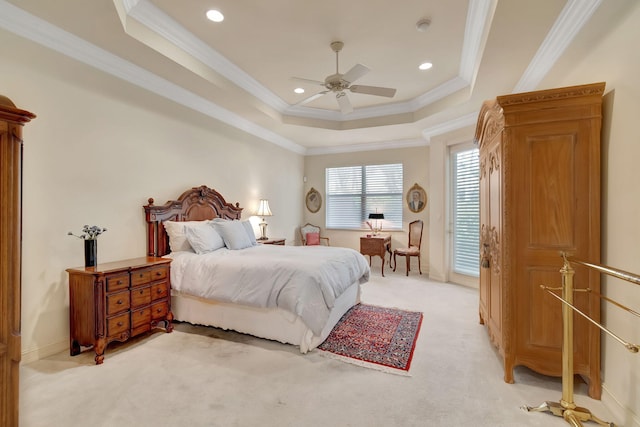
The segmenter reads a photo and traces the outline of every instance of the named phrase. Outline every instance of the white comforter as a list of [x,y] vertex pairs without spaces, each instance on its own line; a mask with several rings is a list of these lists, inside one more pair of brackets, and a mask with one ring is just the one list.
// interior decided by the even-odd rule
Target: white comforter
[[370,269],[366,259],[354,249],[319,246],[291,246],[259,245],[241,250],[229,250],[225,248],[206,254],[198,255],[191,252],[177,252],[169,255],[173,260],[171,266],[171,283],[172,291],[202,298],[266,308],[278,307],[298,315],[315,334],[320,334],[328,318],[335,301],[349,286],[357,281],[362,284],[369,280]]

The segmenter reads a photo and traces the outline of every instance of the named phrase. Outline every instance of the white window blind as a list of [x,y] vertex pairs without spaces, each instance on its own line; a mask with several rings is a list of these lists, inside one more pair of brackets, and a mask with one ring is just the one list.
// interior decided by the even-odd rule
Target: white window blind
[[457,152],[452,155],[453,177],[453,271],[457,273],[479,277],[479,163],[478,148]]
[[331,168],[326,168],[326,227],[336,229],[361,229],[366,227],[365,223],[370,213],[383,213],[382,228],[388,230],[397,230],[402,229],[403,185],[403,164],[387,164],[385,165],[371,165]]

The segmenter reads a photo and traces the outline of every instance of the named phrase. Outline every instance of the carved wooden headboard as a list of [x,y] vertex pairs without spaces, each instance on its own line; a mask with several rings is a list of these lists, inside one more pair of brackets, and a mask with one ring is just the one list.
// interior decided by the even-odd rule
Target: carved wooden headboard
[[163,224],[165,220],[178,221],[193,221],[217,218],[230,219],[240,219],[242,210],[238,202],[234,205],[227,203],[221,194],[207,186],[203,185],[199,187],[194,187],[182,193],[177,200],[171,200],[160,206],[155,206],[153,197],[148,199],[148,205],[143,206],[145,211],[145,216],[147,224],[147,252],[149,256],[162,256],[170,253],[169,239]]

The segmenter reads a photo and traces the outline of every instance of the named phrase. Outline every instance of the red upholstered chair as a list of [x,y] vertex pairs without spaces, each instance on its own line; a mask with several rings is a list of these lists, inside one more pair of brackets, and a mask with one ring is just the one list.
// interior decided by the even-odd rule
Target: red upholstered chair
[[300,228],[300,234],[302,245],[307,246],[319,245],[323,244],[330,247],[329,238],[321,236],[321,231],[320,227],[308,223],[301,227]]
[[397,255],[406,257],[406,274],[408,277],[408,273],[410,270],[410,261],[411,257],[417,257],[418,259],[419,272],[422,274],[421,270],[420,255],[421,242],[423,230],[423,220],[417,220],[409,223],[409,240],[407,248],[398,248],[393,251],[394,267],[393,271],[396,271],[397,264],[396,257]]

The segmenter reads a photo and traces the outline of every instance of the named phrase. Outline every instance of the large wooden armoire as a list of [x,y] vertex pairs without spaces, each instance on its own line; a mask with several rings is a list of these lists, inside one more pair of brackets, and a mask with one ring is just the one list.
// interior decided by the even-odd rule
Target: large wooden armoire
[[24,123],[28,122],[35,117],[32,113],[19,109],[6,97],[0,95],[0,427],[15,427],[19,425],[18,418],[19,366],[21,358],[21,227],[22,169],[22,128]]
[[[514,366],[522,365],[544,375],[562,376],[562,303],[541,289],[540,285],[561,287],[562,250],[576,258],[596,263],[600,263],[601,156],[601,114],[604,83],[586,85],[500,96],[483,104],[478,120],[475,137],[480,153],[480,250],[481,254],[479,320],[486,325],[490,339],[497,347],[504,363],[504,380],[512,384]],[[589,384],[589,395],[599,400],[601,392],[600,365],[600,331],[581,316],[574,314],[574,372],[582,376]],[[576,264],[574,281],[575,287],[574,304],[582,311],[596,321],[600,321],[600,300],[592,293],[583,292],[587,288],[600,293],[600,276],[594,271]]]

